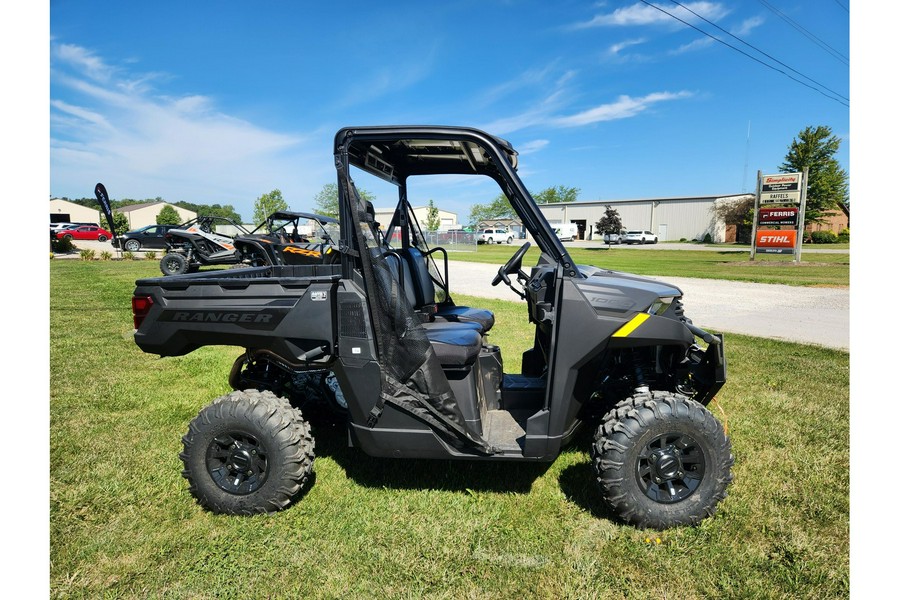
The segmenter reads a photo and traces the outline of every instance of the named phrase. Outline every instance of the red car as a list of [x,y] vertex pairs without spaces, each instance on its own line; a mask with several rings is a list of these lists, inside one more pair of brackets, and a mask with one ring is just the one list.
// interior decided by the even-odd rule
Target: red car
[[100,227],[91,225],[84,225],[62,230],[56,233],[57,239],[80,240],[95,240],[104,242],[112,238],[112,233]]

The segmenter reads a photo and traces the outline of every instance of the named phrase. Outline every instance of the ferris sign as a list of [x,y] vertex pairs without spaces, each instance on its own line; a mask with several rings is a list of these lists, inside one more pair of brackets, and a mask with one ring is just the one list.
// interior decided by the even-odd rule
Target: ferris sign
[[779,225],[797,226],[798,220],[799,209],[795,207],[787,208],[761,208],[759,211],[759,224],[769,226]]

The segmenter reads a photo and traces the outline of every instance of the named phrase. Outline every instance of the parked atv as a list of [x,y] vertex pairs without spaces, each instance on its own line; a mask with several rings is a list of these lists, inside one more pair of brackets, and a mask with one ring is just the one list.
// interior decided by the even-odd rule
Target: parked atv
[[[723,336],[704,332],[685,317],[681,290],[664,282],[574,262],[516,173],[517,154],[508,142],[474,129],[453,127],[386,126],[341,129],[335,137],[334,151],[340,207],[339,260],[331,264],[275,265],[138,281],[132,301],[136,343],[143,351],[164,356],[180,356],[206,344],[244,347],[228,379],[234,391],[210,403],[189,425],[180,455],[191,492],[200,504],[216,513],[241,514],[269,512],[288,507],[312,481],[314,450],[309,407],[319,403],[341,404],[350,445],[374,457],[487,461],[553,461],[584,426],[595,430],[589,449],[597,494],[622,521],[641,527],[661,528],[695,524],[712,515],[731,481],[732,449],[722,426],[706,408],[727,379]],[[522,266],[531,243],[520,246],[493,279],[523,298],[533,332],[533,346],[522,354],[522,373],[505,373],[500,346],[487,342],[496,319],[489,310],[455,304],[449,283],[445,251],[427,246],[406,194],[408,178],[429,175],[481,175],[495,180],[542,253],[530,270]],[[383,230],[357,189],[350,171],[377,176],[397,186],[398,199],[393,217]]]
[[214,265],[232,265],[240,263],[240,257],[235,248],[233,236],[216,232],[216,225],[227,225],[240,235],[248,234],[247,230],[242,226],[225,217],[209,216],[200,216],[166,232],[165,236],[167,251],[160,261],[160,270],[165,275],[178,275],[198,270],[201,266]]
[[234,244],[242,263],[251,266],[278,265],[329,264],[339,260],[338,250],[332,236],[337,234],[337,220],[331,217],[309,213],[286,211],[278,211],[268,216],[265,221],[247,235],[235,237]]

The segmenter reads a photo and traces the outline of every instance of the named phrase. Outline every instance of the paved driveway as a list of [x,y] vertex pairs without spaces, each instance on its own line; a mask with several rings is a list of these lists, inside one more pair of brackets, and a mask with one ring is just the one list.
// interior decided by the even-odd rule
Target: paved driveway
[[[670,277],[660,279],[679,287],[684,294],[685,313],[700,327],[715,332],[728,332],[817,345],[849,351],[849,289],[811,288],[782,285],[746,283],[716,280]],[[504,283],[492,288],[491,282],[498,269],[498,265],[452,261],[449,263],[451,291],[481,297],[523,302]]]

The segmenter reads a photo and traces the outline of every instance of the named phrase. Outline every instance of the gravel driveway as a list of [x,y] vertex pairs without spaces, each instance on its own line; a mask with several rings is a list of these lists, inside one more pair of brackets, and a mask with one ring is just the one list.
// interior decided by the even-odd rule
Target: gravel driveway
[[[684,294],[685,312],[697,326],[716,332],[728,332],[849,350],[849,289],[813,288],[782,285],[746,283],[717,280],[671,277],[656,278],[679,287]],[[482,297],[523,302],[503,284],[494,287],[490,285],[499,267],[490,264],[449,261],[451,291]]]

